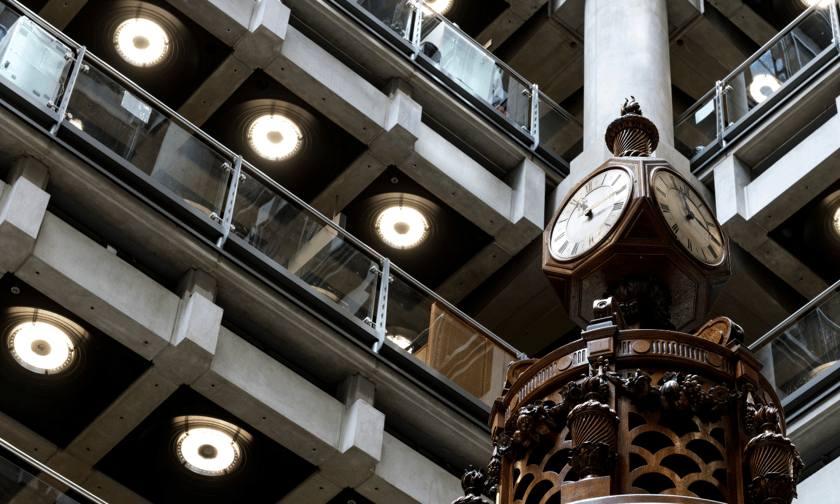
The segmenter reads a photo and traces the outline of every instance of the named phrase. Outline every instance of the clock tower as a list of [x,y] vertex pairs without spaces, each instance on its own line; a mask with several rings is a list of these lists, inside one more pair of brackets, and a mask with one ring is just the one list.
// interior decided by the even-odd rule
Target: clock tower
[[468,471],[461,480],[466,495],[453,504],[481,504],[483,493],[499,504],[568,504],[583,500],[592,504],[639,504],[652,502],[665,503],[791,504],[803,465],[793,444],[786,438],[783,411],[774,389],[760,373],[761,364],[742,344],[743,330],[727,318],[705,319],[731,272],[728,241],[705,199],[664,159],[650,157],[659,139],[656,126],[644,116],[636,100],[624,102],[620,117],[610,124],[604,138],[613,156],[571,188],[543,235],[543,269],[570,318],[582,328],[582,338],[543,357],[510,363],[502,396],[494,402],[489,420],[495,449],[487,471]]

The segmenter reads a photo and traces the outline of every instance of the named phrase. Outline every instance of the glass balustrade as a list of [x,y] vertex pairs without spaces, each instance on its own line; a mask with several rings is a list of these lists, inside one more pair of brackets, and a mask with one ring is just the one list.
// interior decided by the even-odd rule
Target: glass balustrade
[[259,251],[265,259],[286,270],[307,284],[324,299],[340,307],[353,316],[361,320],[368,318],[373,319],[377,292],[378,262],[345,240],[336,230],[321,223],[320,219],[309,211],[301,208],[253,176],[248,174],[239,184],[233,209],[231,239],[241,240]]
[[[328,224],[327,220],[245,161],[228,215],[224,215],[234,171],[234,157],[175,114],[134,88],[127,80],[89,55],[68,98],[67,111],[59,135],[104,156],[117,169],[122,168],[170,198],[190,203],[183,208],[222,220],[230,218],[230,231],[221,248],[234,246],[267,266],[285,270],[310,288],[317,297],[340,308],[349,316],[373,326],[377,317],[384,316],[388,323],[385,337],[489,406],[501,392],[508,363],[517,357],[517,352],[469,322],[467,317],[400,273],[393,273],[385,313],[376,313],[380,284],[380,264],[385,259]],[[496,110],[517,122],[527,122],[530,99],[528,86],[481,54],[487,64],[482,80],[469,81],[475,90],[486,84],[483,97],[496,104]],[[455,33],[445,62],[452,72],[461,72],[469,80],[470,61],[463,53],[467,50],[459,33]]]
[[434,298],[420,291],[395,274],[389,287],[386,326],[386,338],[447,378],[486,404],[490,405],[502,393],[508,364],[518,357],[494,342]]
[[696,156],[717,140],[717,126],[718,112],[717,101],[713,90],[682,117],[675,127],[674,134],[675,145],[676,149],[690,160]]
[[403,38],[409,38],[411,29],[411,24],[413,9],[410,3],[406,0],[347,0],[351,3],[356,4],[393,31]]
[[233,161],[205,143],[188,128],[149,104],[111,77],[90,64],[88,70],[80,72],[68,104],[65,127],[85,136],[114,157],[129,163],[144,178],[183,200],[205,215],[221,214]]
[[78,504],[78,502],[52,487],[47,483],[26,471],[4,457],[0,457],[0,502],[35,504]]
[[421,53],[430,59],[460,87],[488,104],[501,114],[529,132],[530,129],[530,113],[531,107],[530,84],[512,73],[483,48],[440,15],[429,12],[423,16],[420,45]]
[[751,58],[751,62],[740,72],[727,78],[725,82],[726,118],[727,127],[734,125],[751,110],[764,102],[817,56],[833,45],[833,38],[829,6],[817,8],[794,25],[787,28],[787,33],[772,46]]
[[539,141],[541,145],[563,159],[570,161],[582,152],[583,146],[583,131],[581,126],[567,117],[551,102],[544,97],[540,95],[539,108]]
[[809,309],[796,314],[782,325],[771,340],[754,351],[764,365],[763,374],[774,384],[780,398],[784,398],[833,370],[839,369],[840,353],[840,285],[836,284],[823,300]]

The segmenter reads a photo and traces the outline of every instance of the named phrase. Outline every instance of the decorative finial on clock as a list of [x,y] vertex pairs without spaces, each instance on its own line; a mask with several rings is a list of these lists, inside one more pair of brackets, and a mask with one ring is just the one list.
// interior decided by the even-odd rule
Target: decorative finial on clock
[[657,128],[650,120],[642,116],[642,111],[640,105],[632,95],[630,100],[625,99],[625,103],[621,108],[621,117],[615,120],[608,126],[605,138],[607,146],[616,157],[649,157],[658,145],[659,135]]

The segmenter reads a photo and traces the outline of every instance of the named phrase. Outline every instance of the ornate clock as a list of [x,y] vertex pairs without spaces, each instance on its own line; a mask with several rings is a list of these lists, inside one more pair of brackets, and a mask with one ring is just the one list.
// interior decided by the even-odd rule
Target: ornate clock
[[594,317],[593,301],[612,296],[622,303],[630,326],[689,331],[695,329],[703,322],[730,274],[728,243],[712,211],[697,191],[664,160],[648,157],[659,139],[655,126],[639,114],[629,113],[611,124],[606,140],[616,156],[594,171],[574,188],[562,203],[545,232],[543,242],[543,269],[565,309],[574,322],[585,328]]

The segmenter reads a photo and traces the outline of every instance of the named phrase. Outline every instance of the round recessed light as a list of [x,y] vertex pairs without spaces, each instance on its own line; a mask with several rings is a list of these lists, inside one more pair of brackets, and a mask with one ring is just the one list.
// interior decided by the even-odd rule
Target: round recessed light
[[429,8],[440,14],[444,14],[449,11],[453,4],[453,0],[428,0],[424,2],[424,6]]
[[411,346],[412,341],[404,336],[400,335],[393,335],[389,334],[385,336],[391,341],[401,348],[406,349],[410,344]]
[[760,103],[779,89],[780,83],[778,79],[768,74],[759,74],[754,76],[749,88],[751,96],[759,103]]
[[177,453],[180,460],[187,468],[196,473],[209,476],[217,476],[229,473],[238,465],[241,459],[240,452],[240,447],[230,434],[221,430],[210,427],[200,427],[186,430],[178,439],[177,446]]
[[26,322],[15,327],[12,331],[9,338],[9,345],[12,355],[19,364],[30,371],[41,374],[55,374],[68,367],[75,357],[74,344],[70,337],[60,329],[50,324],[42,322]]
[[259,117],[251,123],[248,133],[248,140],[250,145],[261,157],[273,161],[279,161],[290,157],[298,151],[302,142],[302,135],[300,129],[289,119],[283,116],[270,114]]
[[833,218],[834,229],[839,235],[840,233],[840,208],[838,208],[835,212]]
[[426,218],[416,209],[398,206],[394,206],[386,209],[378,216],[375,226],[380,238],[392,247],[403,249],[414,247],[425,239],[429,227]]
[[136,18],[122,22],[117,28],[114,37],[114,44],[121,57],[133,65],[142,67],[154,65],[162,60],[167,54],[170,48],[169,37],[160,25],[148,19]]

